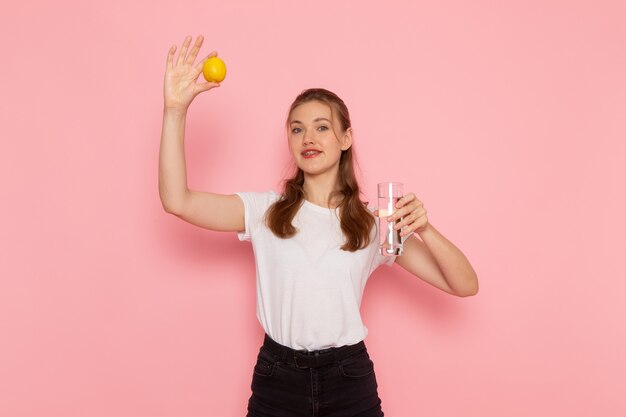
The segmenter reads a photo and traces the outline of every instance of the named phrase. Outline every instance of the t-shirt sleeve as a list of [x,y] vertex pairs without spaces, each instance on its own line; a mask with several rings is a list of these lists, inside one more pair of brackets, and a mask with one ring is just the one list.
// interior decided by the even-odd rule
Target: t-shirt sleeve
[[378,266],[382,265],[391,266],[395,261],[397,256],[395,255],[391,256],[387,256],[383,255],[382,254],[380,250],[378,250],[377,252],[376,250],[376,255],[377,259],[375,261],[377,265]]
[[237,232],[237,236],[240,241],[250,241],[254,233],[262,224],[265,213],[269,207],[276,199],[278,195],[275,191],[269,191],[265,192],[235,192],[242,200],[244,205],[244,218],[245,230]]

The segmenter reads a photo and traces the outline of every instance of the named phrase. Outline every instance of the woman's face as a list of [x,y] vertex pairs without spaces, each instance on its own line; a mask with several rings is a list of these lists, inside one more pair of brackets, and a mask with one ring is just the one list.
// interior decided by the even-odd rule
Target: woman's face
[[[289,129],[288,138],[290,150],[298,167],[308,174],[313,175],[321,174],[333,169],[338,171],[339,159],[343,150],[347,150],[352,144],[351,127],[343,132],[337,118],[333,118],[331,107],[325,103],[317,101],[309,101],[298,106],[293,110],[289,118]],[[335,136],[336,131],[341,137]]]

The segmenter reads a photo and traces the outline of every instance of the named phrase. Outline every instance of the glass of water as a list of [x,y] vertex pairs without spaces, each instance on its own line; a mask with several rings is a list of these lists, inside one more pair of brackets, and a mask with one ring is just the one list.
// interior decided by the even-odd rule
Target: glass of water
[[385,182],[378,184],[378,202],[379,224],[380,248],[382,254],[386,256],[398,256],[402,254],[403,250],[403,243],[401,235],[400,237],[401,230],[394,230],[393,226],[401,221],[401,218],[393,222],[388,222],[386,217],[394,213],[396,209],[395,205],[403,195],[403,184],[398,182]]

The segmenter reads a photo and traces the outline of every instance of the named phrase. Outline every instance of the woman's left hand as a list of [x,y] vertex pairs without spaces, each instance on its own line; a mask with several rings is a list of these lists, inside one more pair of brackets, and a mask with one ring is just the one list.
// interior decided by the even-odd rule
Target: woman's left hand
[[390,222],[393,222],[398,219],[402,219],[398,224],[394,225],[394,230],[402,229],[401,234],[403,237],[413,233],[423,231],[428,225],[428,219],[426,215],[427,212],[422,203],[413,193],[409,193],[401,198],[396,204],[396,211],[386,219]]

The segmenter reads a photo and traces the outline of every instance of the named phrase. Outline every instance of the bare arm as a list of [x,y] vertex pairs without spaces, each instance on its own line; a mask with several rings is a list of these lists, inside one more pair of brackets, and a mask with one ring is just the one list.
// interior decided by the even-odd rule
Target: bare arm
[[475,272],[464,255],[457,247],[433,227],[429,222],[424,230],[417,233],[423,240],[411,235],[404,243],[404,254],[396,258],[396,263],[409,272],[432,285],[450,294],[463,297],[475,295],[478,291],[478,280]]
[[[394,228],[401,229],[401,236],[409,236],[405,243],[405,251],[403,255],[396,258],[396,262],[402,267],[425,281],[451,294],[463,297],[475,295],[478,291],[478,280],[477,275],[465,255],[450,241],[432,226],[429,222],[423,204],[412,192],[399,199],[396,205],[397,210],[386,219],[391,222],[402,219]],[[411,236],[416,231],[422,240]]]
[[184,151],[184,135],[186,119],[186,109],[172,109],[164,108],[163,113],[163,122],[159,156],[159,190],[160,198],[164,208],[168,212],[173,212],[178,211],[183,202],[187,197],[189,191],[187,187],[186,170],[186,165]]
[[[191,102],[199,93],[220,85],[216,83],[196,83],[202,67],[204,60],[194,67],[193,63],[202,43],[202,37],[199,37],[189,55],[185,56],[192,37],[187,37],[177,61],[174,62],[175,45],[171,48],[168,54],[164,86],[164,99],[163,122],[159,156],[159,193],[162,204],[165,210],[192,224],[212,230],[223,231],[242,231],[244,227],[244,208],[242,200],[237,195],[226,195],[189,190],[187,184],[184,145],[184,135],[187,110]],[[206,59],[217,54],[213,51]]]

